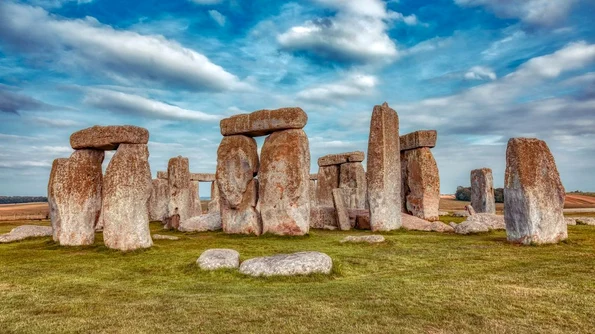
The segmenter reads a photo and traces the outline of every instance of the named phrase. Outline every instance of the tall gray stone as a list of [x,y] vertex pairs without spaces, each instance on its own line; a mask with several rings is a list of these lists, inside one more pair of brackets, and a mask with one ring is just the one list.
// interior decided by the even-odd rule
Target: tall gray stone
[[216,181],[215,181],[211,183],[211,193],[210,198],[211,198],[208,204],[208,213],[220,212],[220,195],[218,186]]
[[471,170],[471,206],[479,213],[488,213],[495,214],[496,212],[492,170],[488,168],[483,168],[479,169]]
[[121,144],[112,158],[106,170],[104,179],[103,198],[104,242],[107,247],[124,251],[152,247],[152,240],[149,228],[149,221],[148,202],[152,188],[150,167],[148,162],[149,152],[146,144]]
[[567,238],[567,226],[564,220],[563,211],[565,192],[553,157],[546,143],[540,140],[531,138],[513,138],[509,140],[506,155],[506,168],[504,193],[505,221],[508,240],[515,243],[532,244],[556,243]]
[[179,156],[170,159],[168,163],[168,176],[169,198],[167,213],[164,222],[167,227],[177,229],[179,225],[180,221],[193,217],[195,212],[195,198],[198,194],[194,194],[192,183],[190,179],[190,171],[188,158]]
[[375,106],[372,114],[368,147],[367,168],[367,176],[368,198],[370,213],[370,223],[372,231],[389,231],[401,228],[401,174],[399,140],[399,120],[396,112],[385,103],[381,106]]
[[331,165],[327,166],[320,166],[318,173],[318,178],[316,182],[316,196],[319,206],[333,206],[333,199],[332,190],[339,187],[339,177],[340,167],[337,165]]

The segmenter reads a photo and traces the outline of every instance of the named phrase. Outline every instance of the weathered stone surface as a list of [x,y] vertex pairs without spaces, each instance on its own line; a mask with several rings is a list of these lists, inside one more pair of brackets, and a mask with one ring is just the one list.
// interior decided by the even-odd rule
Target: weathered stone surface
[[239,252],[232,249],[208,249],[201,254],[197,261],[197,263],[201,269],[206,270],[231,269],[239,268],[239,262],[240,256]]
[[355,152],[350,152],[335,154],[331,154],[323,156],[318,159],[318,166],[320,167],[325,166],[338,165],[349,162],[362,162],[365,158],[365,153],[362,151],[353,151]]
[[221,134],[224,136],[239,135],[244,135],[252,137],[263,136],[278,131],[290,129],[301,129],[306,125],[308,117],[302,108],[284,108],[273,110],[260,110],[247,114],[240,114],[224,119],[220,122]]
[[454,217],[467,217],[469,216],[469,212],[467,211],[454,211],[452,215]]
[[466,204],[465,209],[469,216],[475,215],[476,213],[476,212],[473,206],[471,205],[467,205]]
[[340,241],[342,243],[350,242],[351,243],[381,243],[385,241],[384,237],[380,235],[367,235],[363,236],[347,236]]
[[147,145],[141,144],[121,144],[111,160],[106,170],[104,179],[103,196],[104,242],[107,247],[124,251],[152,247],[152,240],[149,228],[149,221],[148,202],[152,188],[150,167],[148,161],[149,154]]
[[315,174],[310,174],[310,180],[312,180],[316,181],[318,179],[318,175],[317,173]]
[[223,138],[219,146],[217,154],[217,164],[216,181],[218,184],[221,198],[225,198],[231,208],[237,208],[242,202],[248,185],[259,170],[259,162],[256,141],[252,138],[245,136],[237,135]]
[[212,182],[211,185],[211,199],[208,204],[208,213],[215,213],[215,212],[219,213],[220,211],[220,194],[217,182]]
[[349,212],[350,217],[350,221],[353,223],[353,227],[356,229],[365,230],[370,230],[371,228],[370,223],[370,219],[369,210],[361,209],[350,209]]
[[178,229],[183,232],[196,232],[217,231],[222,229],[222,225],[221,214],[218,212],[212,212],[214,213],[209,213],[198,216],[192,217],[181,222]]
[[530,244],[556,243],[567,238],[567,227],[563,215],[563,209],[565,194],[553,156],[545,142],[537,139],[525,138],[513,138],[509,140],[506,155],[506,168],[504,194],[505,219],[508,240],[515,243]]
[[300,252],[289,254],[282,254],[271,256],[254,258],[244,261],[240,266],[240,272],[247,275],[254,276],[282,276],[305,275],[316,273],[329,274],[332,269],[332,260],[327,254],[311,251],[306,252]]
[[438,221],[436,222],[430,222],[414,216],[405,213],[401,213],[402,217],[402,227],[407,230],[425,231],[444,232],[453,232],[453,228],[450,226]]
[[340,175],[339,188],[346,189],[353,189],[353,203],[349,202],[349,207],[362,209],[366,208],[367,200],[367,191],[366,174],[362,165],[361,162],[350,162],[340,165]]
[[169,200],[169,190],[168,181],[165,179],[152,179],[152,188],[151,195],[149,201],[149,217],[151,221],[163,221],[167,215],[167,211]]
[[339,166],[331,165],[333,166],[327,166],[319,167],[318,178],[316,186],[316,196],[319,206],[333,206],[333,201],[332,190],[339,187],[340,176],[339,174],[340,170]]
[[13,242],[35,237],[43,237],[52,236],[53,232],[51,226],[22,225],[12,229],[9,233],[1,234],[0,237],[0,243],[6,243]]
[[303,130],[286,130],[284,131],[276,132],[267,137],[262,148],[261,157],[261,166],[259,174],[260,189],[258,203],[263,225],[263,233],[270,233],[284,235],[300,235],[307,234],[309,230],[310,209],[309,190],[309,179],[310,157],[309,145],[307,136]]
[[251,234],[260,235],[262,232],[262,223],[256,207],[258,199],[258,190],[259,184],[257,179],[252,179],[248,184],[244,193],[243,201],[233,209],[225,198],[221,197],[220,208],[222,223],[222,228],[225,233],[236,234]]
[[435,147],[437,139],[437,130],[420,130],[401,136],[400,139],[400,150],[403,151],[421,148],[424,147],[431,148]]
[[197,181],[191,181],[191,186],[192,202],[192,208],[191,216],[197,216],[201,214],[202,214],[202,207],[200,202],[199,191],[199,182]]
[[337,219],[336,211],[334,207],[312,206],[310,210],[310,227],[317,229],[322,229],[326,226],[334,226],[334,227],[338,226]]
[[169,198],[167,213],[165,217],[164,222],[167,228],[177,229],[180,222],[196,215],[195,213],[196,209],[195,205],[196,201],[197,193],[194,193],[193,186],[190,178],[189,163],[188,158],[178,156],[170,159],[168,163],[168,176]]
[[504,216],[486,213],[478,213],[470,215],[464,222],[457,225],[454,229],[455,233],[460,234],[467,234],[487,232],[491,230],[502,230],[506,228],[504,220]]
[[435,221],[439,219],[440,186],[439,171],[435,160],[429,148],[424,147],[414,150],[402,151],[400,155],[401,159],[402,182],[401,191],[402,198],[405,213],[413,215],[425,220],[431,221]]
[[78,131],[72,134],[70,138],[70,142],[73,149],[87,149],[110,150],[116,150],[120,144],[147,144],[149,139],[149,131],[140,127],[128,125],[124,125],[122,126],[95,126]]
[[167,180],[168,178],[168,172],[166,171],[158,171],[157,174],[157,178],[159,179],[163,179]]
[[337,188],[332,190],[333,196],[334,204],[337,216],[338,226],[340,230],[349,230],[351,227],[349,217],[348,207],[346,195],[349,195],[349,193],[346,193],[344,189]]
[[181,239],[178,237],[169,235],[153,234],[152,237],[153,240],[168,240],[175,241]]
[[488,168],[483,168],[479,169],[471,170],[471,206],[479,213],[488,213],[495,214],[496,212],[492,170]]
[[61,245],[72,246],[89,245],[94,243],[95,227],[100,214],[102,204],[102,169],[101,165],[104,159],[104,152],[97,150],[76,150],[68,160],[59,160],[54,163],[50,178],[50,183],[48,187],[48,194],[53,231],[53,239]]
[[316,180],[309,179],[309,192],[310,204],[311,208],[317,206],[318,204],[316,193],[317,189]]
[[396,112],[385,103],[381,106],[375,106],[372,114],[368,147],[367,170],[368,199],[370,212],[370,223],[372,231],[388,231],[397,229],[401,227],[401,174],[399,140],[399,120]]
[[565,221],[567,225],[577,225],[577,220],[574,218],[569,217],[565,217]]
[[578,217],[575,219],[576,223],[576,224],[583,225],[595,226],[595,218],[591,217]]
[[216,175],[213,173],[190,173],[191,181],[208,182],[212,182],[216,181]]

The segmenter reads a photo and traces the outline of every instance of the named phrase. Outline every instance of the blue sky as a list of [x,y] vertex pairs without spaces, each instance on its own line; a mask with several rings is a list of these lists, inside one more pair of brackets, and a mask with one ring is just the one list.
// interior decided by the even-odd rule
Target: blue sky
[[[223,0],[157,1],[58,0],[0,1],[0,195],[44,195],[52,159],[70,156],[69,134],[90,125],[132,124],[148,128],[151,135],[149,144],[151,171],[165,170],[170,156],[189,156],[192,172],[215,172],[216,152],[220,139],[218,120],[242,112],[300,105],[307,113],[313,173],[317,171],[316,159],[324,154],[366,149],[372,107],[385,101],[399,113],[401,135],[419,129],[438,129],[438,145],[433,149],[441,174],[441,193],[453,193],[458,185],[468,185],[471,168],[492,167],[497,187],[503,184],[506,143],[509,137],[535,137],[545,140],[554,154],[566,190],[595,190],[595,13],[595,0],[397,0],[317,0],[292,2]],[[201,195],[209,196],[208,186],[201,186]]]

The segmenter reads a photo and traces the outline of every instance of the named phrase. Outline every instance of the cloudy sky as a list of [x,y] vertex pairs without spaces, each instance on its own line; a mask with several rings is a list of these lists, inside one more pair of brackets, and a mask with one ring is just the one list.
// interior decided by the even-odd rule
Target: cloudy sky
[[[440,169],[442,193],[453,193],[457,185],[468,185],[471,168],[492,167],[497,187],[503,184],[506,143],[510,137],[536,137],[545,140],[553,152],[567,190],[595,190],[595,0],[318,0],[287,2],[264,0],[180,0],[176,1],[54,0],[15,1],[1,0],[0,5],[0,195],[44,195],[52,159],[70,155],[69,134],[90,125],[132,124],[148,128],[151,172],[166,169],[168,158],[179,155],[189,156],[192,172],[215,172],[216,152],[220,140],[219,119],[238,113],[289,106],[301,106],[307,113],[313,173],[317,171],[316,159],[324,154],[366,149],[372,107],[385,101],[399,113],[401,134],[421,129],[438,129],[438,145],[433,150]],[[200,195],[208,195],[208,187],[203,186]]]

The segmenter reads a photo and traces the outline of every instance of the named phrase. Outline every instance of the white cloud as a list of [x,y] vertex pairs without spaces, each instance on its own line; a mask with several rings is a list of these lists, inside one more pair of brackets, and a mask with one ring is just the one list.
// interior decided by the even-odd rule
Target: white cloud
[[278,36],[278,42],[284,49],[292,51],[306,51],[321,57],[345,61],[368,62],[390,62],[399,55],[395,44],[387,34],[387,21],[396,16],[394,12],[387,11],[384,2],[377,0],[349,0],[345,1],[335,0],[316,0],[319,4],[338,11],[336,16],[311,20],[301,25],[293,27]]
[[504,18],[518,18],[527,24],[546,26],[554,25],[566,18],[571,9],[579,0],[486,0],[455,0],[455,3],[461,6],[472,7],[483,6],[494,12],[498,16]]
[[28,117],[27,119],[35,123],[52,127],[77,127],[82,125],[82,123],[76,121],[64,119],[57,119],[42,117]]
[[355,98],[372,94],[377,83],[377,78],[369,75],[353,74],[347,78],[336,83],[325,84],[320,86],[303,90],[297,94],[298,98],[311,102],[326,103],[339,100],[340,101],[349,98]]
[[468,80],[496,80],[497,77],[494,71],[489,68],[480,66],[475,66],[470,69],[464,74],[464,78]]
[[115,29],[92,18],[70,20],[58,18],[39,8],[5,2],[0,4],[0,38],[13,47],[37,57],[45,57],[45,61],[53,61],[59,69],[73,67],[77,70],[84,69],[95,74],[101,73],[105,75],[117,78],[156,82],[171,86],[176,86],[196,90],[211,90],[218,91],[248,88],[246,84],[240,82],[238,78],[212,62],[202,54],[158,35],[141,35],[135,32]]
[[88,89],[83,103],[99,108],[116,112],[120,112],[163,119],[201,121],[217,121],[221,119],[221,116],[208,114],[200,111],[190,110],[140,96],[115,91],[100,89]]
[[218,25],[222,27],[225,25],[226,21],[226,17],[216,10],[209,10],[208,12],[210,16]]

